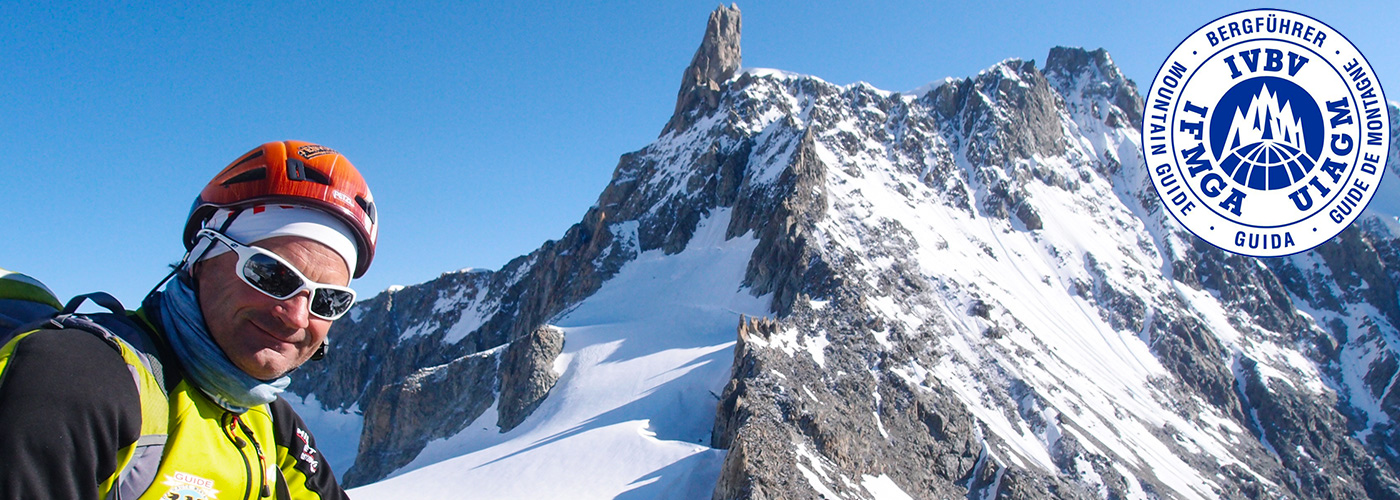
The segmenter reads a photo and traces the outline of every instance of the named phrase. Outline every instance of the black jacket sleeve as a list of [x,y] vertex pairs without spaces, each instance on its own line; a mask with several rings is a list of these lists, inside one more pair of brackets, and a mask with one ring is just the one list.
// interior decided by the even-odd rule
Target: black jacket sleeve
[[116,471],[118,450],[135,442],[139,436],[141,419],[139,395],[131,374],[118,352],[104,340],[89,332],[75,329],[38,331],[18,341],[9,363],[0,375],[0,465],[0,499],[66,499],[97,498],[99,485]]
[[296,500],[316,500],[325,499],[348,500],[348,496],[338,484],[329,464],[322,456],[307,426],[286,400],[280,397],[270,405],[274,428],[274,436],[277,446],[278,462],[281,473],[278,486],[278,497]]

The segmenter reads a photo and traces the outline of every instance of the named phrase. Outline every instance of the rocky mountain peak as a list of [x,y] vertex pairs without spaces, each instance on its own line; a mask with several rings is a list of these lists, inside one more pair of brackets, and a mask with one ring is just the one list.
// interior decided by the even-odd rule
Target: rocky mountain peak
[[1115,79],[1120,81],[1125,79],[1114,63],[1106,50],[1102,48],[1091,51],[1078,47],[1071,47],[1057,46],[1052,48],[1047,58],[1045,66],[1045,73],[1049,74],[1053,73],[1072,76],[1092,71],[1101,78]]
[[[1107,51],[1101,48],[1091,51],[1082,48],[1057,46],[1051,49],[1043,72],[1049,82],[1066,100],[1072,112],[1079,111],[1077,104],[1083,104],[1084,112],[1100,114],[1106,125],[1114,127],[1125,121],[1134,128],[1141,128],[1142,108],[1135,82],[1125,77],[1113,62]],[[1096,103],[1112,104],[1122,112],[1108,112],[1107,106],[1095,106]]]
[[663,131],[662,135],[675,130],[683,130],[691,124],[694,116],[703,115],[708,111],[715,109],[718,103],[720,84],[730,79],[741,65],[742,57],[740,41],[742,24],[741,14],[737,6],[732,3],[729,7],[719,6],[710,15],[702,42],[683,74],[674,114]]

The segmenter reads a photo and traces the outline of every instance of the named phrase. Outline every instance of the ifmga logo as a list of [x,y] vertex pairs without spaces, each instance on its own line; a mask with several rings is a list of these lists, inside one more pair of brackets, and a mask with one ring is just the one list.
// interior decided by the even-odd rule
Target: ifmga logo
[[1263,257],[1288,255],[1317,247],[1350,225],[1373,197],[1382,178],[1390,137],[1385,97],[1365,57],[1343,36],[1315,19],[1292,12],[1266,9],[1241,12],[1212,21],[1186,38],[1163,64],[1147,94],[1147,118],[1142,129],[1144,153],[1154,185],[1168,211],[1191,232],[1220,248],[1240,254]]

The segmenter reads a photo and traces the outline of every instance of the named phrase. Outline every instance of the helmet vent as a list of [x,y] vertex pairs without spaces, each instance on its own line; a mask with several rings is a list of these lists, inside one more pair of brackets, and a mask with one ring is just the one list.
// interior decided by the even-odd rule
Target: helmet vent
[[220,175],[233,169],[249,161],[260,158],[264,156],[264,150],[260,148],[259,149],[230,165],[220,172]]
[[304,169],[305,179],[311,181],[316,182],[328,186],[332,185],[331,179],[324,173],[316,169],[306,166]]
[[256,181],[265,179],[267,176],[267,167],[259,167],[242,173],[221,183],[222,186],[226,187],[235,184]]
[[368,216],[372,223],[377,223],[377,217],[376,208],[373,202],[368,201],[362,196],[356,195],[355,200],[357,203]]

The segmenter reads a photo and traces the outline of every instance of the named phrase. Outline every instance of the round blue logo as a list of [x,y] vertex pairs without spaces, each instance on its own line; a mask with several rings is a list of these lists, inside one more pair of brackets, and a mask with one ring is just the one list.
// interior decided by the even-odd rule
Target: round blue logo
[[1359,51],[1341,34],[1309,16],[1281,10],[1262,9],[1241,12],[1212,21],[1185,39],[1160,68],[1147,95],[1142,141],[1148,171],[1166,209],[1189,231],[1220,248],[1240,254],[1263,257],[1288,255],[1308,250],[1330,239],[1354,221],[1374,195],[1383,173],[1390,137],[1386,100],[1373,71]]

